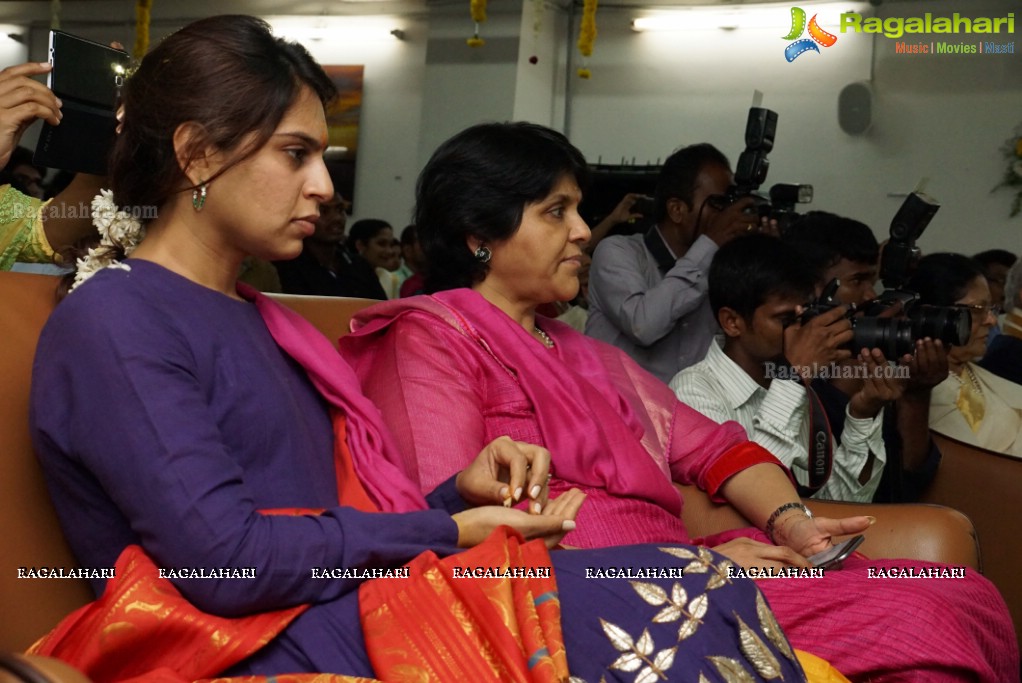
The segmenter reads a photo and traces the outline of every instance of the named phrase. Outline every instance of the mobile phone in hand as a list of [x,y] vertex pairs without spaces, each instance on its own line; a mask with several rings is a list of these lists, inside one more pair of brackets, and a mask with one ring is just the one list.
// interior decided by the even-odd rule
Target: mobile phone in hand
[[811,556],[806,559],[815,567],[820,568],[828,568],[838,564],[851,555],[854,550],[864,541],[864,535],[857,535]]
[[115,113],[120,88],[130,65],[130,56],[123,51],[59,31],[50,31],[49,60],[53,66],[48,78],[48,87],[63,101],[61,123],[55,127],[45,123],[36,148],[34,160],[38,165],[99,175],[105,174],[108,153],[114,141],[117,122]]

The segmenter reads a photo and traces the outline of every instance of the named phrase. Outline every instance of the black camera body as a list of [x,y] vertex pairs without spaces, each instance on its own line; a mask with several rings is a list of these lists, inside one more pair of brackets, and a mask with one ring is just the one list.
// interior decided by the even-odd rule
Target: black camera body
[[[913,192],[907,197],[892,221],[889,242],[884,248],[881,260],[880,276],[886,288],[879,297],[857,308],[850,308],[847,314],[853,328],[854,337],[849,347],[854,353],[863,348],[879,348],[888,360],[894,360],[906,354],[913,354],[916,340],[927,337],[941,341],[945,346],[962,345],[968,341],[971,331],[971,320],[969,311],[954,307],[942,307],[920,304],[918,294],[902,288],[910,277],[920,253],[915,243],[940,207],[939,203],[922,193]],[[822,295],[804,311],[801,317],[803,323],[825,311],[840,305],[833,297],[840,283],[834,279],[824,289]],[[900,303],[904,310],[896,317],[881,317],[883,312]]]
[[734,184],[730,186],[725,194],[711,198],[711,205],[721,210],[746,197],[752,197],[754,201],[754,212],[765,218],[776,220],[782,230],[798,214],[794,211],[796,203],[807,203],[812,201],[813,189],[811,185],[783,183],[771,186],[768,198],[758,192],[766,179],[769,168],[768,154],[773,148],[779,115],[771,110],[755,106],[750,108],[745,131],[745,148],[739,157],[734,174]]

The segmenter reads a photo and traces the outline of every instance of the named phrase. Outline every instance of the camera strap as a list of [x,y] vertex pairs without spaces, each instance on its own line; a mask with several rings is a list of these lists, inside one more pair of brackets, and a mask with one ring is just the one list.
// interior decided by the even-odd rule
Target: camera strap
[[796,482],[798,492],[801,497],[810,497],[822,488],[831,475],[833,464],[833,435],[825,409],[819,396],[812,388],[806,379],[798,379],[807,392],[807,404],[809,411],[809,441],[807,445],[808,459],[808,486]]
[[676,264],[676,260],[667,247],[655,223],[643,236],[644,244],[655,260],[662,275],[665,275]]

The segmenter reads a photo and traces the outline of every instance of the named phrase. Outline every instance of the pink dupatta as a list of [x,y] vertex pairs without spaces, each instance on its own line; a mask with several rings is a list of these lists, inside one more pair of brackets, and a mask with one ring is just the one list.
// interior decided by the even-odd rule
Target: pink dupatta
[[271,300],[247,285],[238,282],[237,290],[243,297],[254,302],[276,343],[305,370],[313,384],[333,409],[346,416],[346,433],[354,471],[366,492],[379,509],[386,512],[403,512],[428,509],[422,494],[393,463],[397,448],[376,406],[363,395],[357,376],[334,346],[310,323],[297,313]]
[[440,318],[473,340],[513,375],[534,407],[547,448],[555,455],[555,475],[574,484],[604,489],[615,496],[648,500],[677,517],[681,513],[681,497],[673,485],[668,455],[675,440],[687,438],[693,428],[712,428],[716,442],[706,442],[722,451],[747,440],[741,427],[723,428],[705,419],[678,420],[680,404],[668,387],[630,362],[617,350],[585,337],[556,321],[540,318],[540,325],[556,343],[553,351],[545,348],[518,324],[472,289],[459,289],[378,304],[358,314],[353,321],[353,335],[345,339],[346,344],[372,343],[372,338],[397,318],[415,311]]

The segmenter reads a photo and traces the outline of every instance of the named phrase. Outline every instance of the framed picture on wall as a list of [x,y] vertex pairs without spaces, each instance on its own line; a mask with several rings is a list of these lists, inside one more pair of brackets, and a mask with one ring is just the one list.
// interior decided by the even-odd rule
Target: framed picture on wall
[[335,102],[327,109],[328,147],[325,157],[327,166],[335,188],[348,202],[353,202],[363,86],[364,65],[328,65],[323,67],[337,89],[338,96]]

